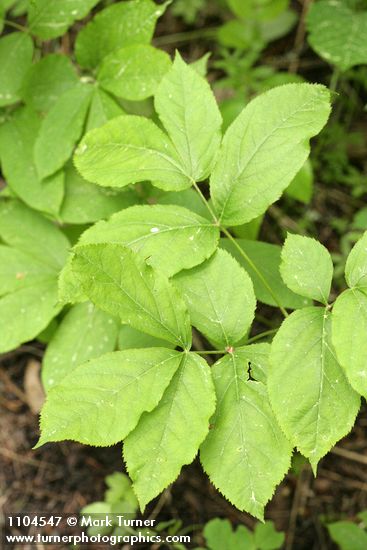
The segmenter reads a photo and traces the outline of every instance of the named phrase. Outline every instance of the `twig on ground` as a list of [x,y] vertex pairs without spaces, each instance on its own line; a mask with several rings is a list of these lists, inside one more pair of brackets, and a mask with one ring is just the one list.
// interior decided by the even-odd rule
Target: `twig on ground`
[[[0,448],[0,454],[9,459],[16,462],[23,463],[25,464],[34,466],[39,467],[42,463],[41,461],[29,458],[23,457],[18,455],[14,452],[8,449],[4,448]],[[48,465],[52,465],[53,466],[52,464],[47,463]]]
[[338,447],[334,447],[330,452],[331,453],[353,461],[358,462],[362,464],[367,465],[367,456],[359,453],[342,448]]
[[0,368],[0,379],[9,389],[17,398],[25,404],[27,404],[27,397],[25,393],[17,387],[7,374],[4,369]]
[[157,503],[149,516],[149,520],[155,519],[165,504],[170,498],[171,496],[169,487],[168,489],[164,490]]
[[300,17],[295,39],[294,46],[288,71],[291,73],[297,73],[299,66],[299,60],[304,44],[305,37],[306,31],[305,26],[305,22],[308,11],[313,0],[304,0],[302,10]]
[[297,517],[301,512],[305,505],[307,499],[308,493],[308,487],[311,479],[312,473],[310,467],[307,465],[302,469],[298,478],[293,500],[292,507],[290,512],[288,532],[285,546],[285,550],[292,550],[294,542],[296,530]]

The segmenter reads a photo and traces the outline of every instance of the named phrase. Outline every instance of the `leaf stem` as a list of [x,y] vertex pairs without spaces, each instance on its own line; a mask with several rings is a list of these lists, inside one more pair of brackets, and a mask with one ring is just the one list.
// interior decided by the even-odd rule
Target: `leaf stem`
[[338,68],[335,68],[332,74],[330,82],[329,88],[331,92],[336,92],[337,84],[338,86],[338,81],[340,76],[340,72]]
[[218,355],[227,353],[227,351],[225,350],[207,350],[209,351],[201,350],[193,350],[194,352],[200,355],[213,355],[217,354]]
[[[247,345],[274,334],[278,331],[278,327],[273,329],[269,330],[263,332],[248,339],[244,345]],[[193,350],[195,354],[196,353],[200,355],[224,355],[232,352],[227,349],[223,349],[225,350]],[[237,348],[234,348],[234,352],[235,350]]]
[[14,28],[20,31],[27,33],[29,33],[29,29],[15,22],[5,19],[3,21],[6,26],[9,26]]
[[273,329],[274,327],[274,322],[271,321],[262,315],[257,312],[256,312],[255,316],[256,320],[270,329]]
[[282,305],[271,287],[265,278],[251,259],[241,247],[227,229],[221,226],[220,225],[221,230],[237,249],[238,251],[255,272],[265,287],[269,292],[279,308],[282,313],[284,317],[288,317],[288,314],[286,310]]
[[214,222],[219,228],[234,245],[245,260],[251,267],[255,272],[276,303],[285,318],[289,316],[286,310],[282,305],[271,287],[265,278],[251,259],[246,253],[239,245],[236,240],[226,228],[222,226],[214,211],[211,207],[209,203],[203,194],[197,183],[192,178],[192,184],[195,189],[199,195],[212,217]]
[[215,225],[220,226],[219,221],[214,211],[207,200],[196,182],[197,181],[192,180],[192,182],[193,186],[199,195],[204,204],[212,217],[215,224]]
[[274,329],[273,329],[265,331],[247,340],[246,345],[254,342],[261,339],[276,333],[278,330],[278,328]]
[[[244,345],[247,345],[274,334],[278,331],[278,328],[274,328],[263,332],[248,339]],[[194,350],[194,352],[200,355],[224,355],[228,353],[231,353],[228,348],[223,350]],[[235,352],[235,347],[234,350]]]

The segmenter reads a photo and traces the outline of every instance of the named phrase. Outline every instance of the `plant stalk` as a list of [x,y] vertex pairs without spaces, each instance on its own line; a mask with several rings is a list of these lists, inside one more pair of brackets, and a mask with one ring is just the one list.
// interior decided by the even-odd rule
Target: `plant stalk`
[[192,179],[192,184],[202,200],[212,217],[214,222],[219,228],[234,245],[245,260],[251,267],[255,272],[265,287],[269,292],[285,318],[289,316],[286,310],[282,305],[271,287],[265,278],[251,259],[240,246],[235,239],[227,229],[221,225],[213,210],[196,182]]

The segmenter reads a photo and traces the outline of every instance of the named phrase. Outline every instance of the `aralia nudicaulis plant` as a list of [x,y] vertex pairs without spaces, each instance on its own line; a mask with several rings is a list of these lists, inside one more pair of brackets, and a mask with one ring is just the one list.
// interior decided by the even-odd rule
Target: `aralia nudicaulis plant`
[[[153,95],[157,122],[141,116],[124,114],[85,134],[73,157],[77,169],[85,179],[101,187],[120,188],[148,181],[168,198],[153,205],[137,203],[86,229],[73,249],[59,279],[61,300],[74,304],[67,316],[92,311],[97,334],[115,341],[119,325],[124,326],[122,340],[132,338],[135,345],[99,349],[79,364],[64,364],[50,345],[46,355],[44,378],[48,393],[41,417],[41,436],[38,446],[50,441],[72,440],[95,446],[109,446],[123,441],[123,456],[142,509],[178,476],[182,466],[191,462],[199,452],[202,466],[215,486],[237,507],[263,519],[264,507],[289,468],[294,446],[309,459],[315,472],[319,459],[352,428],[362,395],[367,395],[367,365],[364,340],[367,305],[367,271],[366,236],[352,250],[345,270],[349,288],[332,305],[329,301],[333,267],[328,250],[311,238],[289,235],[283,248],[278,279],[269,277],[246,242],[235,238],[230,228],[253,221],[278,199],[303,166],[310,152],[309,140],[325,126],[330,112],[329,90],[319,84],[291,84],[274,88],[251,101],[222,137],[220,112],[207,81],[177,55]],[[257,300],[279,307],[285,319],[271,342],[255,342],[249,337]],[[192,345],[192,327],[209,343],[206,351]],[[211,352],[221,357],[211,367],[204,358]],[[209,180],[210,199],[200,185]],[[89,347],[98,345],[92,338]]]

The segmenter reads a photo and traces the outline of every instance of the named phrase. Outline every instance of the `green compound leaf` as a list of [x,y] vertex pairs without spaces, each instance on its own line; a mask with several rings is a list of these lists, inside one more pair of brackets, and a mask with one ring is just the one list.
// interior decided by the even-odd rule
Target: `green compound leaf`
[[55,387],[50,390],[41,414],[41,437],[36,447],[50,441],[72,440],[95,446],[109,446],[123,440],[136,426],[143,412],[153,410],[158,404],[171,379],[181,363],[181,353],[161,348],[150,348],[142,350],[131,350],[108,353],[101,357],[92,360],[76,368]]
[[246,272],[231,255],[223,250],[218,250],[211,258],[204,263],[189,271],[183,271],[174,278],[174,283],[180,290],[186,302],[191,318],[192,324],[219,348],[232,345],[242,338],[248,330],[254,317],[256,301],[251,280]]
[[209,430],[209,420],[214,411],[215,405],[215,394],[210,369],[206,362],[195,354],[181,354],[181,364],[165,392],[159,404],[153,411],[142,416],[137,426],[129,435],[124,443],[124,456],[131,479],[142,510],[155,497],[166,487],[176,479],[183,465],[191,463]]
[[269,291],[264,284],[258,273],[260,272],[272,289],[279,302],[285,307],[293,309],[297,309],[312,304],[309,300],[294,293],[285,285],[280,275],[279,269],[281,261],[281,247],[263,242],[244,239],[235,239],[248,257],[251,263],[245,260],[234,245],[229,239],[221,239],[220,246],[232,254],[245,269],[251,277],[254,287],[256,298],[261,302],[273,306],[278,306],[273,296]]
[[72,269],[89,299],[101,309],[116,317],[120,317],[122,323],[131,325],[137,329],[185,348],[191,347],[191,329],[188,313],[182,298],[166,277],[155,271],[129,249],[117,244],[95,244],[78,247],[75,252],[75,256],[72,263]]
[[271,367],[268,376],[268,387],[271,405],[285,434],[304,456],[310,460],[314,472],[319,460],[328,452],[337,441],[349,432],[353,425],[360,406],[359,396],[350,386],[341,367],[337,361],[331,342],[331,329],[330,314],[323,308],[310,307],[294,312],[284,321],[273,341],[270,356]]
[[142,44],[132,45],[133,46],[124,47],[108,55],[103,61],[98,72],[98,81],[102,87],[117,96],[128,100],[135,101],[143,100],[153,95],[160,82],[165,74],[169,69],[171,65],[171,61],[168,54],[149,45]]
[[84,137],[75,153],[74,160],[76,167],[87,180],[103,186],[120,187],[133,183],[149,180],[156,182],[161,188],[178,191],[190,187],[192,182],[185,173],[179,157],[173,145],[166,135],[150,120],[143,117],[130,115],[116,118],[108,122],[103,127],[92,130]]
[[130,189],[118,190],[114,189],[102,188],[83,179],[70,162],[65,169],[65,194],[60,213],[60,218],[64,223],[75,224],[83,224],[98,221],[109,216],[115,212],[131,206],[138,201],[137,195]]
[[49,176],[61,168],[72,154],[75,145],[82,133],[87,111],[90,104],[93,88],[91,85],[79,84],[64,93],[54,105],[43,120],[38,138],[35,143],[34,150],[34,158],[38,174],[42,178]]
[[332,339],[339,362],[343,367],[350,383],[357,392],[367,398],[367,356],[365,350],[365,346],[367,330],[367,297],[365,293],[356,288],[343,292],[337,299],[333,307],[332,316]]
[[120,329],[118,337],[118,350],[141,348],[162,347],[171,349],[175,347],[174,344],[162,339],[157,338],[148,334],[142,332],[128,325],[123,325]]
[[367,63],[367,44],[365,38],[367,34],[367,11],[359,12],[352,10],[347,6],[345,1],[337,0],[323,0],[312,5],[307,17],[307,28],[309,33],[308,40],[312,48],[324,59],[344,71],[356,65]]
[[83,233],[79,242],[82,244],[101,243],[105,242],[121,244],[130,248],[149,264],[169,277],[184,269],[188,269],[202,262],[210,256],[216,249],[219,237],[219,229],[207,220],[185,208],[169,205],[138,205],[114,214],[108,221],[101,221]]
[[45,180],[41,180],[37,174],[33,156],[34,145],[39,132],[41,121],[36,112],[31,107],[24,107],[16,110],[12,117],[0,127],[0,155],[3,173],[8,184],[12,191],[28,205],[37,210],[55,215],[59,212],[64,193],[64,176],[62,172],[58,172]]
[[77,74],[70,60],[67,56],[58,54],[50,54],[41,59],[39,62],[31,66],[22,83],[21,92],[22,99],[31,107],[40,112],[47,112],[58,100],[62,94],[77,84],[78,80]]
[[329,252],[324,246],[314,239],[297,235],[288,234],[282,250],[282,262],[280,266],[280,272],[283,279],[287,286],[294,292],[306,297],[320,302],[326,305],[330,292],[333,273],[333,263]]
[[356,287],[367,292],[367,232],[365,232],[361,239],[357,242],[351,251],[347,259],[345,270],[346,280],[349,287]]
[[15,32],[5,36],[0,39],[0,106],[10,105],[17,102],[20,98],[20,91],[23,79],[31,65],[32,61],[34,45],[31,38],[26,34],[22,32]]
[[100,0],[68,0],[66,3],[65,0],[33,0],[29,2],[28,11],[28,22],[31,33],[44,40],[48,40],[63,35],[70,26],[77,20],[84,18],[89,12]]
[[224,137],[216,165],[211,177],[211,193],[214,205],[223,225],[239,225],[250,221],[264,212],[276,200],[291,182],[306,160],[310,151],[309,142],[310,138],[318,134],[327,121],[330,111],[330,93],[324,86],[308,84],[289,84],[272,89],[251,101],[228,129]]
[[200,181],[209,176],[219,148],[221,137],[221,127],[222,119],[214,96],[207,81],[202,77],[191,67],[184,62],[177,52],[173,66],[163,79],[155,96],[155,107],[163,124],[179,154],[186,173],[195,181]]
[[46,350],[42,365],[42,379],[44,387],[47,391],[54,386],[58,385],[65,376],[69,374],[77,367],[86,361],[100,356],[115,349],[118,332],[118,323],[110,316],[104,312],[97,309],[93,304],[88,302],[76,305],[64,317]]
[[120,48],[137,44],[147,44],[151,41],[157,19],[164,13],[167,3],[159,6],[150,0],[131,0],[133,1],[120,2],[106,8],[97,14],[78,34],[75,47],[77,61],[82,67],[92,69],[100,63],[104,57]]
[[92,96],[86,124],[86,132],[103,125],[109,120],[116,117],[124,114],[123,110],[113,98],[107,93],[101,89],[95,88]]
[[276,486],[281,480],[290,466],[292,447],[283,434],[271,409],[265,386],[261,383],[248,380],[246,361],[229,354],[218,361],[212,369],[217,399],[217,410],[211,421],[212,427],[201,448],[200,456],[204,468],[213,483],[232,504],[262,520],[265,505],[272,495]]

